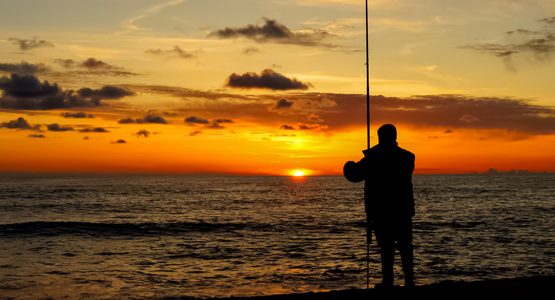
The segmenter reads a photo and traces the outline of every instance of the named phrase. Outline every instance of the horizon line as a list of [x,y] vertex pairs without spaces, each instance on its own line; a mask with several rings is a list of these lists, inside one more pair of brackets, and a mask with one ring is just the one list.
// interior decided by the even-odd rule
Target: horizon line
[[[249,173],[237,173],[215,172],[146,172],[136,171],[132,172],[122,171],[103,171],[99,172],[87,171],[42,171],[38,172],[28,171],[0,171],[0,177],[15,176],[211,176],[234,177],[295,177],[288,174]],[[422,176],[433,175],[449,175],[453,176],[458,175],[487,175],[492,176],[501,175],[544,175],[555,174],[555,171],[546,171],[507,170],[509,171],[499,171],[495,173],[491,173],[487,171],[477,172],[479,171],[459,172],[428,172],[420,173],[416,172],[414,175]],[[306,175],[301,177],[343,177],[342,173],[332,173],[328,174],[322,174]]]

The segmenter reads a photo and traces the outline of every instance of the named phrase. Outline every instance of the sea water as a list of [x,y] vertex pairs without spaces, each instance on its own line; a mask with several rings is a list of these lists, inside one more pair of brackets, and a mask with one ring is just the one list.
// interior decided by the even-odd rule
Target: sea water
[[[351,184],[341,177],[226,177],[204,176],[29,176],[6,175],[0,178],[0,296],[22,298],[136,298],[184,295],[201,297],[262,295],[267,294],[333,290],[365,287],[366,265],[365,233],[362,184]],[[447,280],[476,280],[555,274],[555,175],[540,175],[458,175],[416,175],[414,179],[416,206],[414,222],[415,267],[417,285]],[[376,245],[371,245],[370,270],[372,284],[379,282],[380,266]],[[397,281],[402,273],[397,265]]]

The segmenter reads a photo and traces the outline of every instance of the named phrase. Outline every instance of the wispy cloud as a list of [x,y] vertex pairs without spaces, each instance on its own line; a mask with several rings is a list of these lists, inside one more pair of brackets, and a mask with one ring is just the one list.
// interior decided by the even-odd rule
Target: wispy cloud
[[79,62],[72,59],[56,59],[55,63],[64,68],[70,70],[65,72],[68,76],[75,75],[102,76],[119,76],[124,77],[135,76],[139,75],[136,73],[130,72],[121,67],[110,64],[98,59],[91,57],[83,61]]
[[489,54],[504,60],[510,70],[515,70],[513,63],[513,58],[519,55],[529,57],[539,62],[548,62],[555,52],[555,17],[539,19],[544,28],[536,29],[529,29],[519,28],[505,32],[505,37],[508,41],[504,43],[482,43],[466,45],[463,48],[469,49]]
[[260,49],[256,48],[258,47],[254,47],[250,46],[252,47],[247,47],[242,50],[242,54],[247,55],[252,55],[258,53],[260,53]]
[[32,50],[37,48],[54,47],[54,44],[48,41],[44,40],[39,40],[36,36],[31,39],[24,39],[13,37],[8,39],[13,43],[13,44],[18,46],[21,51],[27,51]]
[[107,76],[126,77],[140,75],[136,73],[128,71],[121,67],[109,64],[101,60],[100,60],[91,57],[83,61],[79,62],[72,59],[58,59],[54,60],[55,64],[59,66],[58,69],[43,63],[30,63],[22,60],[20,63],[0,63],[0,72],[21,75],[52,75],[58,77],[89,76]]
[[116,33],[117,34],[124,34],[129,33],[134,31],[145,30],[144,28],[140,27],[139,23],[143,20],[148,18],[158,13],[167,8],[178,5],[186,1],[184,0],[172,0],[168,1],[154,5],[144,9],[139,13],[135,16],[130,18],[123,23],[124,30]]
[[306,130],[323,131],[329,129],[329,126],[316,123],[299,123],[295,125],[286,124],[282,125],[281,125],[280,129],[285,130]]
[[195,51],[188,51],[184,50],[178,46],[174,46],[173,48],[169,49],[150,49],[145,51],[146,54],[169,57],[175,57],[179,58],[188,59],[195,58],[200,51],[199,50]]
[[67,118],[75,118],[79,119],[90,118],[94,118],[94,115],[88,113],[82,112],[65,112],[61,114],[62,117]]

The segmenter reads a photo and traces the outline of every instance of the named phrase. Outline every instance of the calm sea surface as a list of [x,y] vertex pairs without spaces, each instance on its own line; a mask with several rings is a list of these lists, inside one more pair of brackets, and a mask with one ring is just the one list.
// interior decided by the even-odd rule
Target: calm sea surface
[[[365,286],[365,230],[361,184],[352,184],[340,177],[320,177],[297,179],[274,177],[100,176],[96,177],[62,176],[5,176],[0,178],[0,297],[34,298],[136,298],[179,295],[202,296],[254,295],[353,288]],[[414,222],[414,236],[417,283],[422,284],[446,280],[472,280],[555,274],[555,175],[487,176],[483,175],[443,176],[414,176],[417,213]],[[379,282],[379,257],[373,245],[371,257],[372,283]]]

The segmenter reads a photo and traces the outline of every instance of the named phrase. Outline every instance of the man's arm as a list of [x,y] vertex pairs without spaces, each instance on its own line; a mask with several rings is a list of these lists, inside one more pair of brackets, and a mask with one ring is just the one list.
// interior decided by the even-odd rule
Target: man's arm
[[366,180],[366,159],[365,157],[358,161],[359,162],[350,161],[346,162],[343,168],[343,173],[346,179],[352,182],[357,183]]
[[415,216],[415,206],[414,195],[413,190],[412,177],[415,167],[415,155],[411,153],[410,161],[409,166],[410,173],[409,182],[409,204],[410,214],[411,216]]

